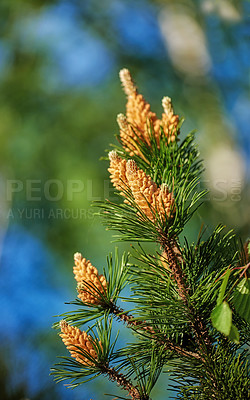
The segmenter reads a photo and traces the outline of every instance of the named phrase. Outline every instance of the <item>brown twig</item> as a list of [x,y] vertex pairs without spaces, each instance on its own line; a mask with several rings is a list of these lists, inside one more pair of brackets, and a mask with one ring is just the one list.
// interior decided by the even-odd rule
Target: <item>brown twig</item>
[[245,266],[233,268],[232,270],[242,269],[241,270],[243,271],[240,274],[240,275],[234,283],[232,287],[230,288],[229,292],[226,297],[225,300],[226,301],[227,301],[232,292],[236,285],[238,285],[243,276],[244,275],[245,275],[245,279],[247,279],[247,272],[250,266],[250,262],[245,265]]
[[182,269],[181,266],[183,262],[182,256],[176,241],[174,239],[170,240],[167,240],[165,238],[162,244],[163,252],[162,256],[167,259],[167,261],[173,277],[176,283],[177,283],[178,289],[177,289],[180,296],[184,303],[187,304],[188,292],[186,285],[184,274]]
[[153,328],[145,323],[144,321],[139,321],[135,320],[133,316],[129,314],[114,304],[113,305],[110,311],[117,317],[131,327],[131,328],[140,329],[145,332],[149,332],[151,336],[150,337],[155,340],[158,344],[162,345],[167,349],[177,353],[178,354],[182,356],[191,357],[198,359],[200,359],[200,357],[198,353],[193,352],[189,351],[182,347],[176,344],[175,344],[164,335],[164,338],[159,340],[157,334]]
[[183,302],[187,309],[187,311],[191,320],[191,325],[197,340],[200,349],[203,354],[204,345],[210,347],[212,342],[211,341],[207,328],[204,324],[202,318],[195,311],[193,307],[189,303],[188,288],[186,282],[185,276],[183,270],[184,261],[180,250],[176,240],[174,239],[169,239],[164,236],[162,242],[163,253],[164,253],[174,280],[177,284],[178,288],[178,292]]
[[109,379],[114,382],[123,389],[126,390],[131,397],[132,400],[148,400],[148,398],[141,398],[141,396],[139,392],[137,387],[133,385],[131,381],[122,374],[115,370],[115,369],[105,365],[105,366],[102,367],[102,373],[108,375]]
[[[201,317],[195,310],[189,302],[188,289],[186,283],[185,275],[183,270],[184,262],[182,255],[176,240],[172,239],[170,240],[165,237],[162,243],[163,251],[166,253],[170,271],[172,272],[173,279],[175,280],[178,286],[178,292],[183,302],[186,307],[187,311],[191,324],[192,329],[195,335],[197,344],[199,349],[198,358],[202,361],[203,365],[208,364],[210,357],[207,357],[211,354],[212,342],[209,335],[208,330],[203,321]],[[217,383],[216,378],[213,373],[209,373],[211,381],[212,381],[215,388],[217,388]]]

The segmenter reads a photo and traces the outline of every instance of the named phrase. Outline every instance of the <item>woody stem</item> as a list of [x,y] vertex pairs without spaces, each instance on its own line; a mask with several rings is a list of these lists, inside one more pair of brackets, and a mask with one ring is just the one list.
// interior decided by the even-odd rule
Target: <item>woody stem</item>
[[197,313],[189,302],[189,295],[185,277],[183,270],[184,261],[181,252],[177,243],[175,239],[169,239],[165,237],[162,243],[163,250],[166,255],[168,261],[169,267],[172,273],[173,278],[176,283],[178,288],[178,292],[186,308],[191,321],[191,325],[197,340],[200,349],[203,353],[204,344],[209,347],[211,346],[211,340],[209,336],[207,328],[204,323],[201,317]]
[[103,367],[102,365],[102,373],[108,375],[109,379],[114,382],[123,389],[126,390],[131,397],[132,400],[148,400],[148,398],[142,399],[138,390],[135,386],[133,386],[132,382],[122,374],[117,371],[113,368],[109,367],[108,365],[104,365]]
[[114,304],[112,304],[112,308],[110,310],[111,314],[112,313],[118,318],[126,323],[129,327],[133,328],[140,329],[146,333],[146,332],[150,333],[150,337],[155,340],[156,340],[156,342],[162,345],[167,349],[175,352],[182,356],[193,357],[197,359],[200,359],[200,357],[197,353],[189,351],[182,347],[176,344],[175,344],[164,335],[164,339],[162,339],[162,337],[159,339],[156,332],[155,331],[152,327],[146,324],[142,321],[138,321],[134,320],[134,317],[126,312],[125,311]]

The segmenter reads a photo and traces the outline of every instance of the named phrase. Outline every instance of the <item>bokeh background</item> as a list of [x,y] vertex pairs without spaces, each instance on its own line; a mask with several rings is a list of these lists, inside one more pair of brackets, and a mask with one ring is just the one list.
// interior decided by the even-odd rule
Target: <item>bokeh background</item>
[[[1,315],[0,342],[0,397],[4,400],[44,399],[77,400],[103,400],[103,393],[120,393],[103,378],[72,391],[61,384],[55,385],[48,372],[58,356],[67,354],[52,326],[55,316],[68,310],[64,302],[74,299],[76,295],[72,269],[74,252],[80,251],[98,267],[104,266],[107,253],[115,247],[111,242],[111,234],[104,229],[90,205],[93,200],[113,197],[112,189],[108,181],[107,162],[99,160],[117,133],[116,115],[125,110],[125,97],[121,90],[117,72],[124,66],[130,69],[141,91],[157,113],[161,113],[161,99],[165,94],[172,98],[176,112],[186,118],[182,129],[183,135],[194,129],[206,169],[201,184],[210,189],[210,194],[185,232],[190,240],[196,240],[201,224],[213,227],[219,222],[235,230],[245,240],[249,234],[250,206],[249,172],[250,166],[250,1],[226,0],[125,0],[57,0],[0,0],[0,246],[0,293]],[[154,400],[167,399],[167,392],[160,386],[154,390]]]

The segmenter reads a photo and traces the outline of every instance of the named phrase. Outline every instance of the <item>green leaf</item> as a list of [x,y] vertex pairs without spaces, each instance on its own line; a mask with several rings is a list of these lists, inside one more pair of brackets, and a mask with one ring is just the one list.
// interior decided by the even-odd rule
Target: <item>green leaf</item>
[[234,343],[239,344],[239,339],[240,339],[238,330],[236,326],[232,324],[231,329],[229,335],[229,339],[234,342]]
[[223,280],[219,293],[217,300],[217,306],[221,304],[223,300],[225,293],[226,288],[231,271],[228,269],[223,279]]
[[224,302],[219,305],[216,306],[212,312],[211,317],[213,326],[219,331],[227,336],[229,336],[231,330],[232,324],[232,312],[227,302],[224,301]]
[[250,298],[249,293],[250,295],[250,279],[244,278],[243,278],[237,286],[235,292],[234,291],[233,303],[238,314],[248,322],[250,323]]

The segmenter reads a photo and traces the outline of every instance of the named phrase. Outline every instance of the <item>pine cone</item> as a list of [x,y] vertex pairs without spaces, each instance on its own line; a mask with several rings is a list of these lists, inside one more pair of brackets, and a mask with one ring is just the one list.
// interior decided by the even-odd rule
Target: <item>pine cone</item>
[[67,348],[70,352],[72,357],[76,359],[80,363],[88,365],[94,365],[94,363],[90,361],[87,357],[80,353],[80,349],[84,350],[91,356],[95,359],[97,359],[97,354],[94,348],[92,343],[93,341],[92,337],[85,332],[76,327],[69,325],[65,320],[61,320],[60,323],[61,332],[60,336]]
[[96,304],[100,304],[101,302],[100,296],[98,296],[99,292],[104,293],[107,291],[107,283],[105,278],[103,275],[99,275],[97,270],[91,263],[91,262],[82,256],[81,253],[75,253],[74,257],[75,265],[73,268],[74,275],[76,280],[78,284],[78,296],[83,302],[87,303]]

